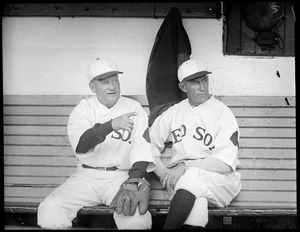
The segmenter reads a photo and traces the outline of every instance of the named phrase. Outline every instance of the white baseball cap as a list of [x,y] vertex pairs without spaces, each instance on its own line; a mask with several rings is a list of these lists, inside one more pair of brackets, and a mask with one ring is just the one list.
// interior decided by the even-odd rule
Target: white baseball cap
[[95,78],[100,79],[104,79],[112,75],[119,73],[119,74],[124,73],[119,71],[119,68],[117,64],[113,59],[109,58],[97,58],[96,60],[89,65],[87,72],[87,77],[89,82],[90,82]]
[[179,81],[180,82],[182,82],[184,80],[191,80],[197,77],[201,77],[207,74],[209,74],[212,72],[207,71],[207,69],[203,62],[194,59],[190,59],[182,63],[178,69],[178,73],[177,73]]

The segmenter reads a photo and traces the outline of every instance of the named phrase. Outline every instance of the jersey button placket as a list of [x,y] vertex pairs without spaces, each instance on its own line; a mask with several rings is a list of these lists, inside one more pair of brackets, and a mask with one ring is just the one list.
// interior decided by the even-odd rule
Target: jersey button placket
[[191,124],[193,119],[192,115],[190,115],[187,119],[185,124],[186,126],[186,134],[183,139],[183,143],[186,151],[187,158],[190,158],[190,149],[192,141],[191,142],[192,136],[191,130],[192,130]]

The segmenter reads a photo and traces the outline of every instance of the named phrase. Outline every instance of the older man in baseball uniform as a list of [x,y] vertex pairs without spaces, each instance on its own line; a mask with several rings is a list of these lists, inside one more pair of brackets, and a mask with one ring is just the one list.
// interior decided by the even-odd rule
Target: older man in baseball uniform
[[[229,108],[218,100],[212,95],[209,94],[209,80],[208,76],[210,73],[202,62],[193,58],[184,62],[178,69],[179,88],[186,93],[188,98],[176,104],[169,108],[156,118],[150,129],[150,138],[155,147],[154,151],[156,154],[157,168],[155,172],[160,179],[162,184],[169,192],[174,194],[170,206],[164,227],[164,229],[174,229],[200,227],[204,228],[208,222],[208,206],[217,207],[224,207],[230,204],[230,203],[241,190],[241,174],[235,170],[239,163],[238,156],[239,128],[234,115]],[[165,150],[165,144],[170,139],[172,143],[172,157],[170,162],[167,166],[160,160],[160,154]]]
[[38,225],[47,229],[66,229],[72,227],[72,220],[77,216],[77,212],[84,206],[95,206],[101,204],[109,205],[118,229],[151,229],[152,219],[148,209],[150,194],[149,184],[144,178],[145,172],[155,169],[155,161],[152,155],[148,132],[148,116],[139,103],[133,100],[120,95],[119,70],[117,63],[110,58],[96,59],[89,65],[87,75],[90,89],[96,95],[81,100],[71,113],[68,122],[68,136],[78,162],[77,171],[68,180],[55,190],[38,206]]

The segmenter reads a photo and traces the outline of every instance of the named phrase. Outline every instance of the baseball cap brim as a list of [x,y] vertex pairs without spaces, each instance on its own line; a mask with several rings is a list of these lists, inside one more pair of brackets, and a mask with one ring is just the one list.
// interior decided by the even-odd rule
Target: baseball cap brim
[[189,76],[188,76],[181,81],[187,81],[192,80],[196,78],[198,78],[204,76],[208,74],[210,74],[213,72],[205,71],[199,71],[201,72],[197,72]]
[[93,81],[93,79],[102,80],[116,74],[123,74],[123,72],[115,71],[110,71],[112,72],[107,72],[103,74],[97,76],[92,79]]

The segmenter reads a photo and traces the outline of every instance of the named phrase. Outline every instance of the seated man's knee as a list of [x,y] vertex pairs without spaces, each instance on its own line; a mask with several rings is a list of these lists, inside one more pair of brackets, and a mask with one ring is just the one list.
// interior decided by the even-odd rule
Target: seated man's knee
[[198,196],[197,191],[200,186],[202,189],[202,185],[203,184],[199,183],[198,177],[199,173],[199,168],[193,167],[189,167],[186,171],[180,178],[177,183],[175,189],[176,191],[180,189],[184,189],[190,192],[196,196],[197,198]]
[[67,229],[72,227],[72,222],[68,217],[65,212],[65,211],[62,206],[63,206],[63,202],[60,198],[54,197],[49,197],[51,198],[47,198],[42,202],[41,202],[38,208],[37,217],[37,224],[41,227],[45,229]]
[[114,214],[113,216],[118,229],[135,229],[146,230],[146,229],[150,230],[152,226],[152,216],[148,210],[144,215],[142,215],[140,214],[137,207],[137,209],[134,216],[124,216],[123,214],[119,214],[115,213]]

